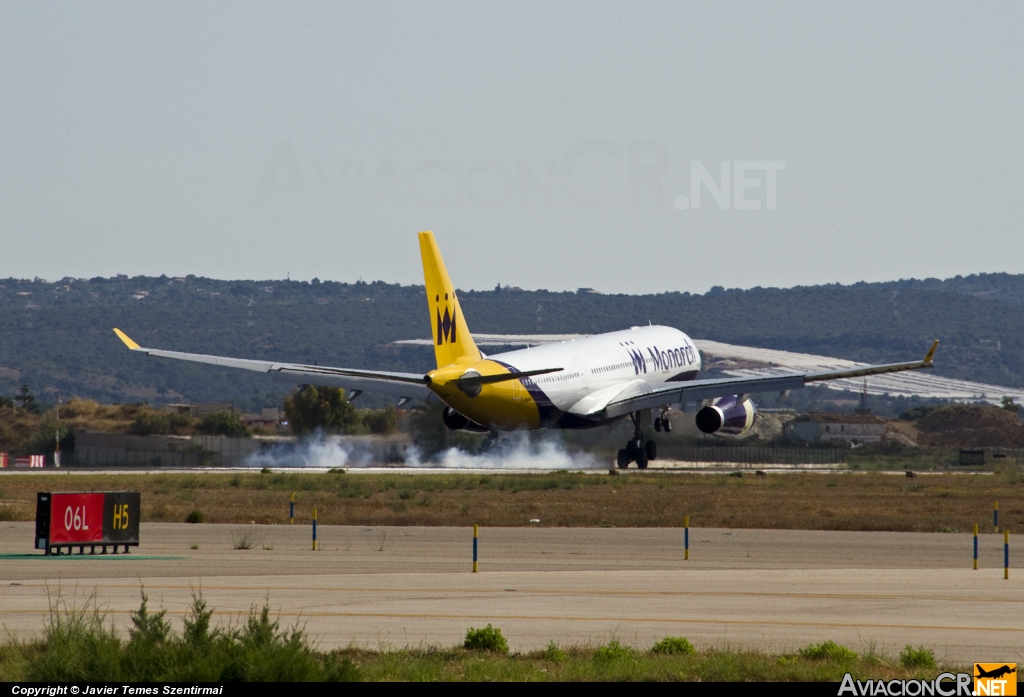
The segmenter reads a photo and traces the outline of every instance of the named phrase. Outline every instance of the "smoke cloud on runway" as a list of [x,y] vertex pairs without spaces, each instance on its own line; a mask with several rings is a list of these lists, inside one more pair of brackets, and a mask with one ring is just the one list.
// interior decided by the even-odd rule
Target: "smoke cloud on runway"
[[476,453],[450,448],[430,458],[423,458],[418,448],[410,444],[400,455],[404,461],[385,463],[367,440],[325,435],[318,433],[293,443],[275,444],[248,457],[243,464],[247,468],[314,468],[318,469],[376,467],[515,470],[555,470],[600,468],[600,463],[589,453],[568,451],[561,443],[550,440],[533,441],[524,434],[518,434],[505,439],[491,449]]
[[244,467],[259,468],[340,468],[358,466],[365,466],[372,463],[373,455],[368,449],[355,447],[353,443],[345,442],[341,437],[327,436],[322,433],[318,433],[295,442],[275,444],[249,456],[244,462]]
[[424,463],[406,461],[407,466],[434,467],[457,469],[500,469],[504,470],[517,469],[557,470],[570,469],[591,469],[600,467],[598,462],[592,455],[582,452],[570,452],[560,443],[547,440],[533,442],[524,434],[519,434],[510,439],[508,443],[496,445],[492,450],[475,453],[471,453],[453,447],[444,451],[431,460]]

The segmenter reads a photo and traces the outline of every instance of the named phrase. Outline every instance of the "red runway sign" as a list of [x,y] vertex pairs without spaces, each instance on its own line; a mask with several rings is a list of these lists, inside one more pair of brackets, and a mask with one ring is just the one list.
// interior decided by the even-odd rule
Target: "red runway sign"
[[124,545],[126,553],[129,546],[138,546],[139,540],[140,495],[136,492],[87,492],[59,493],[41,492],[37,495],[36,548],[59,554],[64,547],[69,554],[76,545],[82,553],[87,545],[94,554],[97,546],[105,553],[108,546],[113,546],[115,554],[120,545]]
[[78,544],[103,541],[103,529],[104,493],[60,493],[52,495],[50,511],[50,522],[49,539],[51,545],[68,543]]

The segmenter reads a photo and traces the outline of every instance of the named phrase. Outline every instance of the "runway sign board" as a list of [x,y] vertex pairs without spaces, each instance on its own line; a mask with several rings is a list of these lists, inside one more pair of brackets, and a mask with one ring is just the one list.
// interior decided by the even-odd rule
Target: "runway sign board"
[[7,468],[13,466],[15,468],[43,468],[45,465],[45,456],[41,455],[19,456],[12,459],[5,453],[0,453],[0,468]]
[[126,554],[129,546],[139,546],[140,492],[66,492],[62,493],[38,492],[37,497],[35,548],[46,550],[47,554],[60,554],[65,547],[69,554],[72,547],[79,547],[79,552],[84,554],[84,547],[88,546],[94,555],[98,546],[104,555],[110,545],[117,554],[118,546],[123,545]]

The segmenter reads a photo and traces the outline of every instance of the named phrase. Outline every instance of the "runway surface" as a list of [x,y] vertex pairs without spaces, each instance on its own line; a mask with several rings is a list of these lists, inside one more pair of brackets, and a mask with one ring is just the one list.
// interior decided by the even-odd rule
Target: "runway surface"
[[[726,646],[785,651],[830,638],[862,652],[871,646],[896,654],[908,643],[933,648],[938,658],[956,662],[1024,660],[1024,575],[1011,569],[1011,580],[1002,580],[1002,536],[982,535],[980,571],[970,570],[970,535],[851,532],[691,529],[691,560],[683,560],[683,534],[679,529],[595,529],[495,528],[480,532],[480,574],[471,574],[471,530],[459,528],[320,527],[321,551],[312,552],[308,526],[142,524],[142,546],[128,557],[42,558],[31,555],[32,523],[2,523],[0,529],[0,624],[21,637],[38,632],[55,593],[80,606],[92,592],[117,626],[126,626],[144,585],[151,603],[178,619],[188,607],[192,592],[200,590],[221,622],[233,622],[267,599],[286,627],[298,622],[325,648],[354,644],[368,648],[458,644],[470,626],[499,625],[514,650],[542,648],[550,642],[602,644],[612,638],[644,648],[667,635],[686,636],[699,647]],[[232,549],[241,534],[256,535],[253,550]]]

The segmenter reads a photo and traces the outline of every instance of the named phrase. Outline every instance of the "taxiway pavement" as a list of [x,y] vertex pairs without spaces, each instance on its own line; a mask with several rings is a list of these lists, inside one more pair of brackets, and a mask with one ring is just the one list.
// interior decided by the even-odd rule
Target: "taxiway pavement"
[[[514,650],[542,648],[553,640],[562,644],[603,643],[612,638],[644,648],[667,635],[686,636],[699,647],[724,646],[786,651],[831,638],[861,652],[871,647],[896,654],[907,644],[931,647],[939,659],[958,662],[1024,660],[1024,576],[1012,569],[1010,581],[1002,578],[1002,536],[982,535],[980,571],[971,570],[971,538],[967,534],[691,529],[691,560],[683,560],[683,533],[678,529],[483,528],[480,533],[480,573],[471,574],[472,531],[467,528],[320,526],[321,550],[312,552],[309,525],[281,526],[142,524],[140,547],[127,557],[42,557],[32,551],[32,523],[2,523],[0,538],[0,624],[20,637],[38,633],[56,594],[81,607],[90,593],[117,626],[127,626],[144,586],[152,607],[164,607],[172,618],[184,615],[193,593],[200,591],[221,622],[236,622],[252,608],[267,602],[286,627],[298,622],[324,649],[352,644],[369,648],[459,644],[470,626],[499,625]],[[233,549],[245,534],[251,538],[251,550]]]

